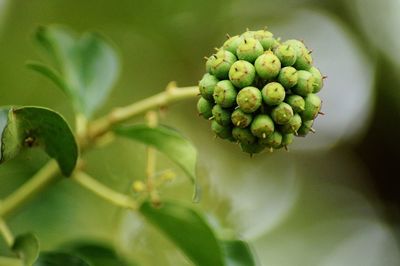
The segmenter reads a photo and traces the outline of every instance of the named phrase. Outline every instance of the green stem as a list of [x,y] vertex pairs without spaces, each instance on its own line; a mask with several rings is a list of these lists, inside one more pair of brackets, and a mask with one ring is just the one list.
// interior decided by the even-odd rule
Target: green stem
[[138,209],[138,203],[128,196],[115,191],[102,184],[84,172],[78,171],[72,175],[72,179],[82,186],[95,194],[100,197],[113,204],[124,208],[133,209]]
[[51,160],[44,166],[32,177],[24,184],[16,190],[1,202],[0,209],[0,217],[4,218],[28,201],[33,197],[41,192],[53,182],[57,179],[59,173],[59,169],[57,164],[55,160]]
[[23,264],[21,260],[16,258],[4,257],[0,257],[0,266],[23,266]]
[[6,243],[8,247],[12,247],[12,246],[14,243],[14,237],[10,229],[4,220],[0,218],[0,232],[3,236]]

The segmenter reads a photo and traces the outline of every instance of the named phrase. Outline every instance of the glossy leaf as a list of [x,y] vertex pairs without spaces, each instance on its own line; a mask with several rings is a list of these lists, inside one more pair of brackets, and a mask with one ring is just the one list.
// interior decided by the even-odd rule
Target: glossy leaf
[[30,266],[35,262],[38,257],[40,249],[39,248],[39,242],[35,235],[31,233],[21,235],[17,236],[12,246],[12,250],[23,260],[25,266]]
[[41,253],[38,259],[33,265],[34,266],[92,266],[86,262],[78,256],[60,252],[44,252],[42,253]]
[[197,152],[192,143],[175,130],[171,128],[163,126],[151,127],[141,124],[139,125],[132,125],[118,128],[114,131],[118,134],[151,146],[162,152],[182,168],[191,179],[195,186],[195,198],[198,198],[198,189],[196,183],[196,172]]
[[17,107],[8,109],[7,113],[3,108],[0,112],[1,147],[0,162],[2,162],[13,158],[24,148],[40,147],[44,149],[46,153],[57,161],[62,173],[66,176],[70,175],[74,169],[77,161],[78,153],[78,149],[77,144],[70,128],[62,116],[56,112],[46,108],[38,107]]
[[[35,37],[37,41],[40,45],[48,54],[60,72],[60,76],[54,71],[49,71],[51,68],[38,65],[30,65],[30,67],[48,77],[52,80],[64,91],[71,97],[76,111],[85,114],[88,118],[102,104],[107,97],[119,73],[119,62],[118,57],[112,46],[101,36],[95,33],[84,33],[80,38],[67,29],[60,26],[39,27]],[[62,79],[61,83],[58,77]]]
[[247,243],[243,241],[239,240],[232,240],[228,241],[221,241],[221,244],[223,248],[225,254],[225,258],[226,266],[255,266],[256,264],[255,260],[251,251]]
[[145,202],[140,206],[140,211],[147,219],[149,221],[157,227],[184,252],[189,259],[196,265],[207,265],[220,266],[224,265],[223,252],[218,241],[209,225],[203,217],[195,211],[185,206],[176,203],[168,202],[164,202],[161,207],[157,208],[153,207],[150,202]]

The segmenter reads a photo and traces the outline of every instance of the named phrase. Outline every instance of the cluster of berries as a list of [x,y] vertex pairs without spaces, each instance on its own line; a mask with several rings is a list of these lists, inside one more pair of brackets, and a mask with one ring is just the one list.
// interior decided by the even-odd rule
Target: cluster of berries
[[320,112],[321,106],[321,101],[317,94],[323,86],[323,77],[318,69],[312,66],[311,51],[299,40],[289,40],[282,42],[274,37],[272,33],[266,30],[246,31],[245,33],[228,38],[221,48],[216,48],[216,53],[206,59],[206,73],[199,82],[199,88],[201,96],[197,104],[197,109],[201,116],[212,121],[211,129],[218,137],[239,143],[242,150],[251,154],[258,153],[267,148],[271,151],[285,147],[292,143],[294,135],[303,137],[311,131],[314,120]]

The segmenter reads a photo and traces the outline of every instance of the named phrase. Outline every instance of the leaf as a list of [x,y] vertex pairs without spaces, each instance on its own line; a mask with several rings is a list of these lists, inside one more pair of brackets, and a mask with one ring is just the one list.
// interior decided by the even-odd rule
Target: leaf
[[243,241],[239,240],[231,240],[227,241],[221,241],[221,244],[223,248],[225,254],[225,258],[226,266],[255,266],[256,264],[255,260],[251,251],[247,243]]
[[69,254],[60,252],[44,252],[42,253],[41,253],[38,259],[33,265],[34,266],[90,266],[89,264],[79,257],[74,255]]
[[192,145],[193,144],[175,130],[171,128],[163,126],[152,127],[142,124],[135,125],[120,127],[115,129],[115,132],[120,135],[143,143],[151,146],[163,153],[182,168],[194,184],[195,188],[194,198],[197,199],[199,196],[199,189],[196,183],[196,171],[197,153],[196,148]]
[[26,62],[26,66],[31,69],[43,75],[48,78],[52,81],[60,88],[66,93],[68,94],[69,92],[68,88],[64,81],[58,72],[52,68],[43,64],[39,62],[30,61],[32,62]]
[[108,96],[111,89],[119,73],[119,62],[118,57],[113,47],[101,36],[95,33],[85,33],[79,38],[66,28],[54,25],[46,27],[39,27],[36,33],[36,40],[47,53],[58,68],[60,72],[61,83],[54,75],[55,71],[49,71],[49,66],[45,69],[40,66],[34,66],[35,70],[40,72],[54,81],[57,80],[56,84],[71,97],[74,106],[77,112],[84,113],[87,117],[91,117],[93,113],[104,101]]
[[31,266],[36,260],[38,258],[40,249],[39,248],[39,242],[37,238],[34,234],[30,233],[26,233],[28,234],[24,234],[17,236],[13,244],[11,249],[23,260],[25,266]]
[[[57,161],[62,173],[66,176],[69,176],[75,168],[78,156],[78,149],[77,144],[70,128],[62,116],[56,112],[46,108],[40,107],[20,107],[12,108],[0,109],[1,150],[0,157],[0,163],[15,157],[23,148],[42,147],[46,153]],[[7,112],[7,119],[4,117]]]
[[214,233],[206,221],[202,216],[190,208],[171,202],[164,202],[161,207],[157,208],[153,207],[150,202],[144,202],[140,208],[140,212],[153,224],[163,232],[185,253],[187,257],[191,259],[194,264],[199,265],[207,265],[220,266],[224,265],[223,254],[219,243],[214,234]]

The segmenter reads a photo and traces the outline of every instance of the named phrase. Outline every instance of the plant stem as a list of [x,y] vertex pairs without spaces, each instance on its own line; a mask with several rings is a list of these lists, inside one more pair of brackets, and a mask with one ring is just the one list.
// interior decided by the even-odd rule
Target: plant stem
[[23,266],[23,262],[20,259],[8,257],[0,257],[0,266]]
[[0,206],[0,217],[4,218],[5,217],[20,207],[34,196],[38,194],[42,191],[58,178],[59,168],[55,160],[51,160],[44,166],[32,177],[24,184],[3,200]]
[[[151,200],[155,205],[159,204],[160,199],[159,198],[158,193],[155,187],[154,180],[155,171],[156,167],[156,151],[153,147],[149,146],[147,148],[147,163],[146,168],[147,186],[147,190],[150,196]],[[157,112],[153,111],[149,111],[146,115],[146,119],[149,126],[150,127],[156,127],[158,123],[158,117]]]
[[7,246],[11,248],[14,243],[14,237],[10,229],[4,220],[0,218],[0,233],[2,234],[7,245]]
[[81,171],[77,171],[72,175],[72,179],[82,186],[95,194],[100,197],[108,201],[113,204],[124,208],[133,209],[139,208],[137,202],[130,197],[124,194],[115,191],[102,184],[90,176],[86,173]]

